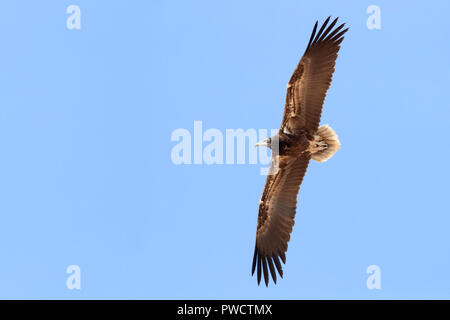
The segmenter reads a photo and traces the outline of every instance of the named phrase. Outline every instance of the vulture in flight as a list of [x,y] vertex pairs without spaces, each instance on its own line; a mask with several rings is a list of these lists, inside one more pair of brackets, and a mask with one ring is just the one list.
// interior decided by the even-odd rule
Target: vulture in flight
[[291,232],[294,224],[299,188],[311,159],[321,162],[328,160],[340,148],[340,143],[334,130],[327,125],[319,126],[324,99],[331,82],[340,45],[348,28],[343,29],[345,23],[336,27],[337,18],[328,25],[330,18],[329,16],[317,32],[318,23],[316,22],[306,49],[287,86],[287,92],[284,113],[280,129],[276,135],[257,143],[272,149],[272,161],[259,205],[255,248],[252,266],[252,276],[257,270],[257,280],[259,285],[263,274],[266,287],[269,282],[269,272],[275,284],[277,279],[277,271],[282,278],[283,272],[280,260],[285,263],[286,259],[285,254],[287,250]]

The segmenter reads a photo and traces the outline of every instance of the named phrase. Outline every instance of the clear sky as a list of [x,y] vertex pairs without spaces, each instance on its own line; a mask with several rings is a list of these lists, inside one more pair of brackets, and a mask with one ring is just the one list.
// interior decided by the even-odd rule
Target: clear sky
[[[450,111],[449,97],[450,47],[448,25],[449,1],[146,1],[67,0],[35,1],[2,1],[0,8],[0,230],[0,298],[57,298],[192,299],[437,298],[450,298],[450,265],[449,144],[448,131]],[[250,275],[255,238],[257,207],[266,178],[260,174],[261,164],[174,164],[170,155],[177,142],[171,141],[173,131],[182,127],[193,134],[194,120],[202,121],[203,129],[272,129],[280,126],[284,104],[286,84],[305,48],[316,19],[323,21],[328,15],[337,16],[350,26],[340,52],[333,81],[325,102],[322,123],[329,123],[337,132],[343,146],[328,163],[311,163],[302,185],[297,215],[284,268],[285,276],[276,286],[259,286]],[[66,8],[77,4],[81,10],[81,29],[68,29]],[[375,264],[381,273],[381,289],[368,290],[366,269]],[[381,29],[367,29],[368,6],[377,5],[381,11]],[[81,289],[67,289],[68,266],[79,265]]]

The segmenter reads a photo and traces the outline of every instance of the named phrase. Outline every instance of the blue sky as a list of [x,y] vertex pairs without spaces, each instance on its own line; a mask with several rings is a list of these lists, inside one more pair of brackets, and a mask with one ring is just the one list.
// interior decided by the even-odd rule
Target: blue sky
[[[422,2],[394,1],[245,1],[20,1],[3,1],[0,7],[0,86],[0,255],[0,298],[117,299],[340,299],[450,298],[450,208],[448,197],[450,144],[448,138],[450,107],[448,100],[450,42],[447,23],[450,5],[447,1]],[[226,165],[175,165],[171,159],[171,132],[180,127],[192,132],[195,119],[203,122],[203,129],[278,128],[282,118],[286,84],[307,44],[314,23],[330,15],[339,17],[350,26],[340,52],[333,81],[325,103],[322,123],[329,123],[338,133],[343,147],[328,163],[311,163],[302,185],[296,222],[289,246],[284,278],[275,286],[259,287],[249,273],[254,246],[258,203],[265,181],[258,164]],[[81,8],[81,30],[67,30],[67,6],[75,4]],[[366,286],[367,266],[378,265],[381,271],[381,290],[369,290]],[[81,290],[68,290],[66,267],[77,264],[81,270]],[[366,7],[374,4],[381,9],[381,30],[368,30]]]

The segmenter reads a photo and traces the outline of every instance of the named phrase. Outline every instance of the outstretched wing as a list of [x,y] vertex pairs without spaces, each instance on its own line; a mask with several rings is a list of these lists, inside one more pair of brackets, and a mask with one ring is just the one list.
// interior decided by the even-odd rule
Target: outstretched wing
[[259,207],[255,250],[253,259],[252,276],[257,268],[257,279],[259,284],[261,280],[261,275],[263,271],[266,287],[269,283],[269,270],[273,280],[276,284],[276,277],[275,266],[282,278],[283,273],[280,261],[280,257],[285,264],[285,255],[293,226],[297,203],[297,196],[310,159],[309,154],[298,158],[279,156],[280,167],[274,175],[268,175]]
[[348,28],[341,31],[345,24],[335,27],[338,17],[326,28],[331,17],[328,17],[316,35],[318,23],[316,22],[313,30],[306,50],[291,78],[288,84],[284,114],[282,122],[281,129],[294,133],[304,130],[311,132],[315,132],[319,125],[324,100],[328,89],[331,83],[335,65],[340,45],[344,38],[343,35],[347,32]]

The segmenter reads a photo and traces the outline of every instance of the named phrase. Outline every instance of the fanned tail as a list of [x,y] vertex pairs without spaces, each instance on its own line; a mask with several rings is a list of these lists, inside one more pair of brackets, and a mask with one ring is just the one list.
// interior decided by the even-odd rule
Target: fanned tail
[[321,162],[325,162],[335,154],[340,147],[340,142],[336,133],[331,127],[327,125],[322,125],[317,131],[311,144],[311,158],[316,161]]

